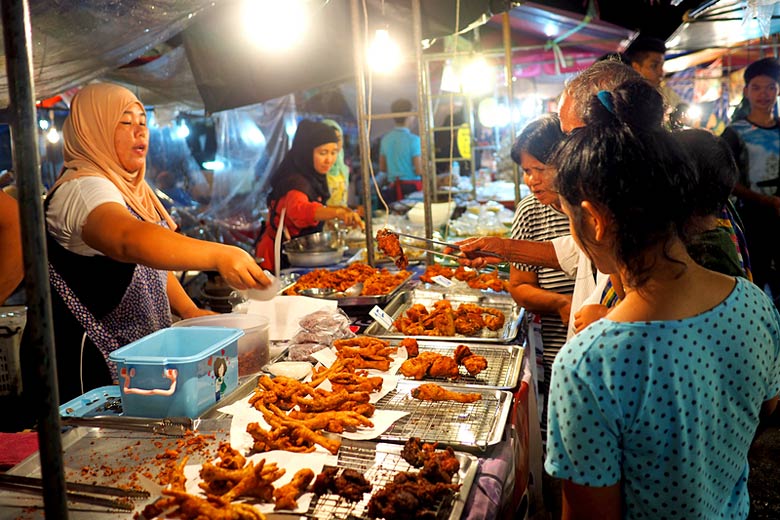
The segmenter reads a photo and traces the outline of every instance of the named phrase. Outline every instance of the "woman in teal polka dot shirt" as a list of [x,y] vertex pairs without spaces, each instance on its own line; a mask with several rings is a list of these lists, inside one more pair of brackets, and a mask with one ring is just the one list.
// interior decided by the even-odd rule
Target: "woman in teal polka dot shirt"
[[766,295],[749,281],[709,271],[693,262],[683,244],[681,231],[690,216],[690,196],[696,175],[674,137],[662,128],[663,106],[659,93],[645,82],[632,80],[611,92],[603,91],[593,98],[584,127],[569,135],[553,161],[558,170],[558,189],[575,238],[601,272],[619,275],[626,289],[626,296],[605,318],[589,326],[563,347],[554,363],[549,399],[547,472],[563,481],[563,518],[636,519],[746,518],[749,510],[747,453],[761,417],[774,410],[780,388],[780,316]]

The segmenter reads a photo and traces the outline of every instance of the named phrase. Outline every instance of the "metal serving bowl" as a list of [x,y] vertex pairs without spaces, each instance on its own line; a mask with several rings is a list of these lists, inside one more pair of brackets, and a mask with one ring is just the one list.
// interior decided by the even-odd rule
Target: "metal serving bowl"
[[285,248],[283,251],[286,255],[291,265],[298,267],[319,267],[337,264],[342,258],[345,250],[344,246],[338,249],[322,251],[290,251]]
[[329,252],[337,250],[342,251],[344,243],[337,233],[328,231],[322,231],[316,233],[300,236],[292,239],[284,244],[284,250],[288,253],[303,252],[307,253],[316,252]]

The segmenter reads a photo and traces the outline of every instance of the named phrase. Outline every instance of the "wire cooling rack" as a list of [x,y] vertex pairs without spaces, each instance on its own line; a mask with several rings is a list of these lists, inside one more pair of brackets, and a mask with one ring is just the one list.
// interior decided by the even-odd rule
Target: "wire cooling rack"
[[[476,386],[510,390],[516,387],[521,373],[524,349],[516,345],[492,345],[452,342],[445,342],[433,340],[425,341],[418,340],[418,346],[420,351],[434,352],[446,356],[452,357],[458,345],[467,345],[473,354],[483,356],[487,361],[487,368],[475,376],[470,375],[463,366],[459,367],[461,377],[452,380],[441,378],[426,377],[422,382],[434,382],[460,386]],[[414,381],[414,379],[406,378],[405,380]]]
[[[338,466],[342,472],[347,467],[361,472],[373,486],[373,493],[391,482],[397,473],[417,470],[413,468],[400,456],[401,446],[380,443],[375,445],[367,445],[363,442],[361,446],[342,444],[339,453]],[[354,520],[371,518],[367,514],[370,495],[366,493],[360,502],[349,502],[336,494],[324,494],[312,501],[306,517],[321,520]],[[435,513],[435,519],[457,520],[462,514],[476,471],[477,464],[474,456],[458,452],[454,453],[460,462],[460,469],[451,482],[462,485],[459,492],[450,499],[444,500],[440,503]]]
[[488,446],[498,443],[501,439],[512,402],[512,394],[506,391],[483,388],[466,388],[449,385],[439,385],[448,390],[467,393],[480,393],[481,399],[472,403],[461,403],[450,401],[424,401],[416,399],[411,396],[412,389],[421,384],[401,381],[395,389],[376,403],[377,409],[404,411],[409,413],[398,420],[385,432],[379,438],[384,441],[397,442],[405,442],[411,437],[419,437],[425,442],[436,442],[467,450],[486,450]]

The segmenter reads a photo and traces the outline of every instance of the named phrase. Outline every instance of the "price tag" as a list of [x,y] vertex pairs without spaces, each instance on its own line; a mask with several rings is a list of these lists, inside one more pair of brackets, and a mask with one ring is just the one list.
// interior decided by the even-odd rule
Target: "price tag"
[[377,306],[374,306],[368,314],[372,317],[386,329],[390,329],[393,324],[393,319],[383,310]]
[[437,284],[443,287],[444,287],[448,288],[453,286],[454,282],[448,278],[442,275],[437,275],[431,278],[436,284]]

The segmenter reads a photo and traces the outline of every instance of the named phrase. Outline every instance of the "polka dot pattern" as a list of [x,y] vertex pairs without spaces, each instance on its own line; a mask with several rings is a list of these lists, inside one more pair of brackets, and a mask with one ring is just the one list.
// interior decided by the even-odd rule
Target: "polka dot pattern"
[[749,282],[738,278],[734,291],[716,308],[694,317],[677,321],[619,323],[603,319],[587,328],[563,347],[554,364],[549,399],[547,473],[586,486],[611,486],[621,481],[625,518],[746,518],[749,508],[747,451],[755,432],[762,403],[780,392],[780,315],[763,292]]
[[[161,329],[171,326],[170,304],[167,294],[167,272],[138,264],[133,272],[133,276],[119,305],[102,319],[97,319],[93,314],[79,299],[50,262],[49,264],[50,282],[71,312],[85,330],[87,335],[103,355],[108,365],[113,379],[118,380],[115,363],[109,361],[108,356],[114,350]],[[128,208],[135,217],[141,219],[132,209]],[[166,222],[160,222],[160,226],[167,227]]]

